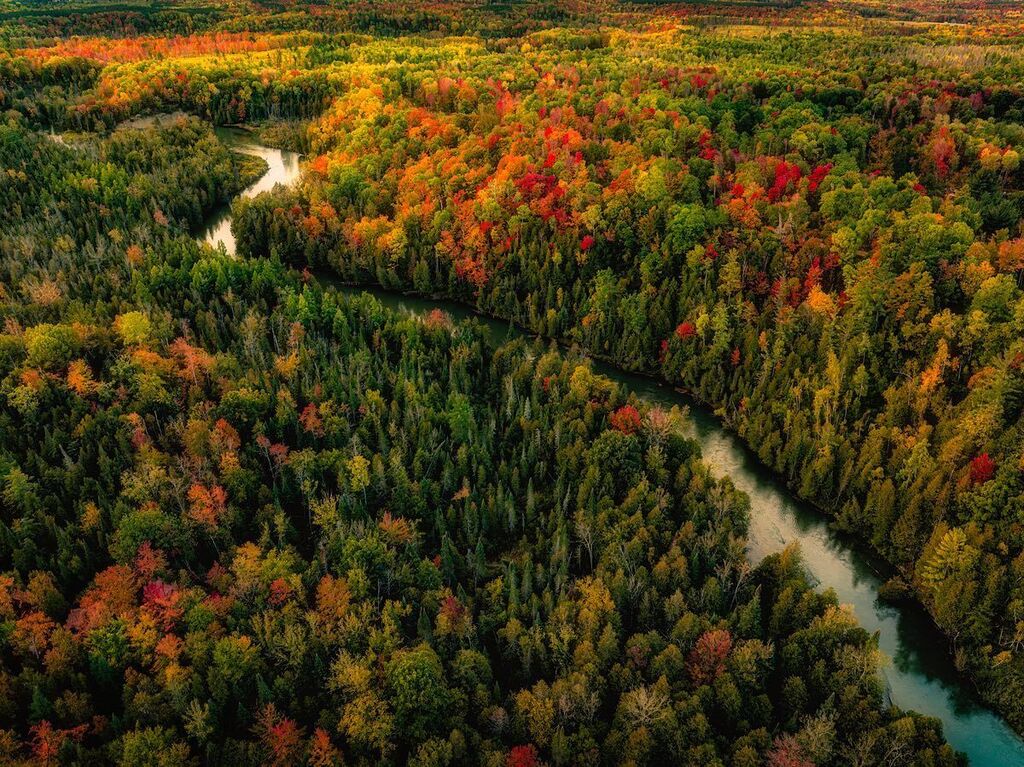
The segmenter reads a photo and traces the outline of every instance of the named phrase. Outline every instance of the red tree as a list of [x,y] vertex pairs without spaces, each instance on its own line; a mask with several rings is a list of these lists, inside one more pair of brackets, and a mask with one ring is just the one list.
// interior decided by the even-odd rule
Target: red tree
[[988,453],[983,453],[972,460],[970,466],[970,478],[973,485],[982,484],[990,480],[994,475],[996,464],[990,457]]
[[725,661],[732,647],[732,641],[730,633],[726,630],[713,630],[704,633],[699,639],[694,649],[689,656],[689,668],[691,676],[697,684],[706,684],[715,680],[724,669]]
[[675,331],[675,336],[681,340],[686,340],[696,335],[696,330],[695,326],[692,322],[686,321],[678,325]]
[[814,763],[805,757],[801,746],[793,735],[785,735],[777,739],[768,755],[768,767],[815,767]]
[[260,713],[257,722],[256,728],[264,747],[268,753],[267,764],[273,767],[284,767],[298,763],[303,743],[303,736],[301,730],[291,718],[280,715],[272,704],[267,704]]
[[634,433],[640,428],[641,422],[641,418],[639,413],[636,408],[631,405],[625,405],[613,413],[609,419],[612,427],[621,432],[628,435]]
[[516,746],[511,749],[507,757],[506,762],[507,767],[536,767],[539,763],[539,759],[536,748],[532,744]]

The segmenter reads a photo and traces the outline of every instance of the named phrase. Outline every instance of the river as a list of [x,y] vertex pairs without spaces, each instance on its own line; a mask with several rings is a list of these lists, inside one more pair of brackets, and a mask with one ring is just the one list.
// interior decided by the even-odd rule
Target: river
[[[253,142],[245,131],[229,128],[218,128],[216,132],[219,138],[235,151],[262,158],[268,165],[267,172],[238,195],[244,198],[253,197],[265,191],[270,191],[278,183],[290,184],[299,177],[299,163],[300,155],[294,152],[272,149]],[[215,247],[219,244],[223,244],[227,252],[233,254],[236,249],[236,243],[231,228],[231,208],[229,203],[217,207],[211,212],[204,224],[202,239]]]
[[[704,459],[716,475],[729,475],[736,486],[748,495],[752,506],[747,551],[753,563],[793,542],[799,545],[805,566],[820,587],[833,589],[842,603],[851,605],[858,620],[870,632],[878,632],[880,647],[890,662],[882,669],[893,704],[941,719],[947,740],[977,767],[1024,767],[1024,743],[1000,717],[980,703],[967,683],[956,674],[946,640],[922,608],[915,605],[892,606],[878,600],[878,589],[885,581],[886,567],[851,540],[830,530],[826,517],[797,499],[736,436],[727,431],[709,410],[683,394],[647,378],[630,374],[604,363],[595,363],[596,370],[633,390],[640,398],[667,407],[677,405],[688,409],[688,435],[698,442]],[[238,151],[263,157],[270,166],[266,174],[240,194],[247,198],[277,185],[293,183],[300,175],[299,155],[254,144],[245,132],[218,128],[219,137]],[[481,317],[462,305],[446,301],[400,295],[380,289],[364,289],[390,308],[419,315],[440,307],[455,319],[478,317],[495,341],[523,335],[521,330],[497,320]],[[212,212],[200,238],[212,244],[222,243],[229,254],[236,249],[230,229],[230,207],[224,206]],[[346,286],[328,275],[316,275],[320,281],[348,294],[365,290]]]

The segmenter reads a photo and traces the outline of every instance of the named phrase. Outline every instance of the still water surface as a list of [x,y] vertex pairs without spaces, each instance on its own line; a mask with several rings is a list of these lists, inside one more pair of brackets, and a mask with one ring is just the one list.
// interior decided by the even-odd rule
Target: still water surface
[[[880,647],[890,661],[883,670],[893,704],[941,719],[948,741],[978,767],[1024,767],[1024,742],[994,713],[980,704],[966,683],[956,675],[946,641],[922,609],[914,606],[892,606],[880,602],[876,593],[885,580],[885,566],[856,546],[853,541],[830,530],[825,516],[801,502],[706,408],[684,395],[644,377],[630,374],[605,363],[595,363],[595,370],[624,385],[649,402],[668,407],[675,405],[687,408],[689,435],[699,443],[703,457],[716,475],[728,474],[736,486],[748,495],[752,504],[747,553],[754,563],[794,542],[799,545],[806,567],[820,588],[833,588],[841,602],[852,606],[859,621],[869,632],[878,632]],[[244,132],[219,128],[218,135],[238,151],[265,158],[270,170],[240,195],[248,198],[281,184],[292,184],[300,174],[299,155],[254,144]],[[480,317],[464,306],[447,301],[405,296],[378,289],[366,289],[385,305],[396,310],[421,315],[439,307],[457,320],[477,316],[495,342],[524,335],[522,331],[501,321]],[[213,211],[200,238],[212,244],[222,243],[228,253],[235,253],[229,205]],[[344,286],[325,273],[316,278],[352,295],[365,289]]]
[[[292,152],[269,148],[250,141],[248,134],[243,131],[227,128],[216,129],[218,136],[235,151],[262,158],[268,165],[267,172],[237,196],[244,198],[249,198],[270,190],[277,184],[291,184],[299,175],[299,154]],[[230,203],[214,208],[204,225],[202,239],[215,247],[219,244],[223,244],[227,252],[234,254],[236,247],[235,238],[231,230],[231,212]]]

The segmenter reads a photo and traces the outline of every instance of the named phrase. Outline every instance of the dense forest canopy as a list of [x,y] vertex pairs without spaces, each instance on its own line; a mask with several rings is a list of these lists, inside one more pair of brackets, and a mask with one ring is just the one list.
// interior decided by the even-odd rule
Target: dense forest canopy
[[[876,643],[826,587],[813,588],[791,548],[752,567],[744,553],[750,505],[726,477],[713,477],[679,426],[686,413],[651,407],[592,370],[586,354],[653,375],[706,401],[795,490],[893,566],[889,596],[920,601],[948,638],[954,663],[1018,730],[1024,727],[1024,297],[1024,12],[999,0],[628,3],[613,2],[255,3],[0,3],[0,759],[9,764],[231,765],[458,764],[958,765],[936,722],[887,705]],[[229,150],[211,126],[232,124],[304,154],[301,182],[234,203],[235,256],[195,240],[201,221],[263,173],[262,160]],[[476,323],[406,316],[318,284],[312,273],[456,300],[525,327],[540,338],[493,345]]]
[[4,161],[15,184],[4,208],[4,283],[21,289],[5,296],[2,547],[10,569],[0,580],[4,758],[16,763],[221,764],[461,763],[590,764],[596,759],[757,765],[763,760],[877,758],[895,741],[914,765],[956,764],[934,723],[883,706],[875,643],[829,595],[811,591],[793,552],[783,552],[751,570],[742,549],[749,504],[726,480],[710,477],[693,444],[679,436],[679,413],[645,409],[578,359],[519,342],[491,349],[474,325],[453,325],[442,313],[420,322],[386,311],[370,297],[353,301],[302,283],[276,260],[225,258],[186,235],[193,198],[211,203],[243,182],[247,171],[196,119],[62,145],[11,120],[3,130]]

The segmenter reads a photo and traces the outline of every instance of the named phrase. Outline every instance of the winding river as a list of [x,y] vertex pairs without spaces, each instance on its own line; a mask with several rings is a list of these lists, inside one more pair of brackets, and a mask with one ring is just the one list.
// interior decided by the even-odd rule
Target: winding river
[[[888,569],[849,539],[831,530],[825,517],[799,500],[706,408],[678,392],[645,377],[629,374],[607,364],[597,362],[594,369],[633,390],[645,400],[668,407],[675,405],[687,408],[689,435],[699,443],[704,459],[716,475],[728,474],[736,486],[751,498],[751,515],[748,542],[748,556],[755,562],[791,543],[798,543],[807,569],[821,588],[833,588],[842,603],[852,605],[859,622],[870,632],[878,632],[880,647],[890,661],[883,669],[892,703],[941,719],[947,739],[977,767],[1024,767],[1024,743],[999,716],[980,704],[968,685],[955,673],[947,642],[921,607],[887,605],[876,596]],[[270,165],[266,174],[240,194],[247,197],[296,180],[300,174],[299,155],[254,144],[242,130],[218,129],[219,137],[237,151],[260,156]],[[495,341],[520,336],[524,332],[508,324],[479,316],[464,306],[446,301],[405,296],[378,289],[365,289],[390,308],[419,315],[440,307],[455,319],[478,317]],[[221,243],[229,253],[234,253],[230,206],[221,206],[210,215],[200,238],[216,246]],[[317,275],[322,282],[348,294],[362,292],[363,288],[352,288],[327,275]]]
[[[247,133],[239,129],[227,128],[218,128],[216,132],[219,138],[235,151],[262,158],[268,164],[268,169],[264,175],[240,193],[239,197],[248,198],[273,189],[276,184],[289,184],[298,178],[300,172],[299,163],[300,154],[293,152],[269,148],[250,141]],[[221,243],[228,253],[234,254],[236,247],[236,241],[231,229],[231,208],[230,203],[217,206],[210,214],[204,224],[201,238],[216,248]]]

